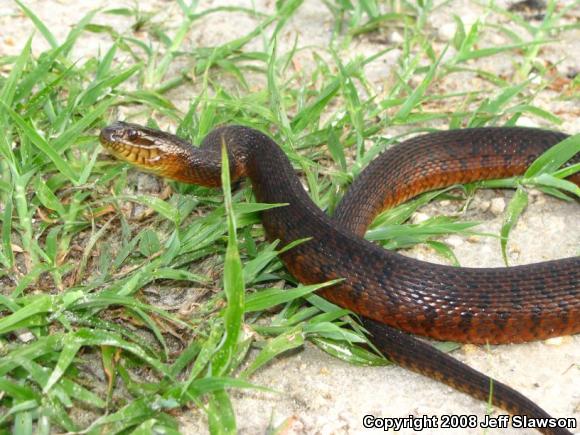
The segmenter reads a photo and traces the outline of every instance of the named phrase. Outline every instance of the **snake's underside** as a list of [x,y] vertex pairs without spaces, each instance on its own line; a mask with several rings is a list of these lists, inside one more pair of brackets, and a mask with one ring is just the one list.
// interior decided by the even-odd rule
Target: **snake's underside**
[[[302,283],[318,283],[341,277],[342,283],[319,292],[325,298],[361,315],[375,345],[389,358],[401,365],[441,381],[482,400],[489,400],[512,413],[538,418],[550,417],[545,411],[511,388],[476,371],[408,334],[416,334],[440,340],[491,344],[521,342],[580,332],[580,257],[507,268],[460,268],[433,264],[409,258],[377,246],[361,238],[376,214],[425,191],[465,182],[520,175],[542,152],[567,137],[563,133],[527,128],[479,128],[433,133],[410,139],[384,152],[367,167],[349,189],[331,219],[310,200],[285,154],[271,138],[256,130],[240,126],[220,127],[209,134],[199,149],[172,135],[132,124],[118,122],[101,131],[101,142],[113,154],[145,170],[181,181],[216,187],[220,182],[222,143],[228,148],[232,178],[250,177],[258,202],[289,204],[262,212],[262,221],[269,240],[279,239],[283,246],[298,239],[311,238],[281,255],[289,271]],[[549,428],[544,433],[570,433],[564,428]],[[578,185],[580,176],[576,175],[571,180]]]

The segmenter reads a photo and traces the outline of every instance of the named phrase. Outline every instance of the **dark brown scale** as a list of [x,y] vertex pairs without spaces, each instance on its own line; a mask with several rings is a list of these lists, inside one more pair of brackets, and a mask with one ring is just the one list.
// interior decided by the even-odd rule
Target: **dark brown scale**
[[[373,218],[384,209],[398,204],[422,192],[455,184],[521,174],[538,155],[567,136],[561,133],[521,128],[488,128],[448,131],[416,137],[388,150],[372,162],[352,185],[332,219],[325,215],[308,197],[285,154],[270,138],[255,130],[238,126],[223,127],[210,132],[199,150],[173,136],[138,126],[117,123],[103,130],[100,137],[103,145],[122,158],[124,149],[155,146],[160,159],[145,169],[182,181],[216,187],[220,182],[220,151],[223,143],[227,144],[232,179],[249,176],[259,202],[289,204],[262,213],[263,224],[269,240],[279,239],[283,246],[297,239],[312,238],[281,255],[290,272],[303,283],[317,283],[344,277],[342,284],[320,291],[322,296],[363,316],[378,348],[398,364],[439,380],[482,400],[488,400],[491,379],[416,339],[393,328],[437,339],[476,343],[500,343],[521,342],[580,332],[580,257],[507,268],[458,268],[422,262],[378,247],[361,238]],[[493,403],[511,412],[544,418],[548,413],[512,389],[494,380]],[[139,140],[127,140],[127,128],[141,133]],[[564,430],[546,430],[546,433],[570,433]],[[580,183],[580,176],[575,176],[573,182]]]

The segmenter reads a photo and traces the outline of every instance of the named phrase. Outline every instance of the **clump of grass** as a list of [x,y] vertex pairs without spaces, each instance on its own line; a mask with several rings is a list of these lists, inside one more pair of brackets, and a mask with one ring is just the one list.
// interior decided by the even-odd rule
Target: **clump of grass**
[[[547,84],[540,69],[536,85],[528,79],[539,50],[554,32],[568,30],[557,23],[567,8],[556,12],[552,4],[539,28],[519,20],[532,39],[523,39],[506,27],[493,27],[480,20],[467,29],[458,16],[451,51],[438,50],[426,35],[427,19],[435,7],[431,1],[382,8],[374,1],[326,2],[335,20],[329,47],[293,47],[284,53],[276,41],[303,2],[294,0],[280,3],[271,15],[236,6],[198,11],[196,2],[177,1],[183,17],[174,33],[169,34],[151,10],[123,9],[89,12],[60,43],[32,10],[17,2],[51,48],[35,57],[28,40],[19,56],[0,59],[11,71],[0,79],[0,212],[1,223],[0,291],[0,430],[21,433],[48,433],[52,431],[123,432],[178,431],[176,411],[193,405],[206,411],[211,432],[235,433],[236,425],[229,389],[262,388],[250,382],[251,375],[280,354],[311,341],[330,354],[356,364],[385,364],[384,360],[366,349],[364,333],[347,310],[339,309],[313,293],[327,284],[298,286],[282,267],[276,254],[290,248],[263,242],[258,212],[280,204],[255,204],[249,186],[243,185],[231,192],[228,173],[223,172],[223,191],[173,184],[171,197],[129,192],[132,169],[103,157],[94,133],[108,122],[118,106],[131,107],[135,116],[155,127],[157,118],[174,121],[178,133],[197,142],[218,123],[243,123],[271,133],[278,140],[306,182],[314,202],[331,212],[350,182],[379,152],[406,135],[425,130],[426,123],[440,121],[453,127],[515,122],[524,112],[556,124],[559,118],[533,105],[534,96]],[[446,233],[471,231],[472,224],[441,217],[417,226],[401,226],[416,209],[447,193],[435,191],[381,215],[368,235],[393,248],[424,242],[457,264],[451,249],[435,238]],[[532,166],[523,178],[485,184],[494,187],[518,187],[502,232],[503,241],[522,207],[525,185],[537,186],[558,197],[579,191],[562,179],[580,168],[557,168],[579,149],[577,137],[560,145]],[[365,75],[365,67],[393,48],[378,49],[372,56],[346,56],[353,41],[386,26],[398,26],[405,35],[391,88],[379,94]],[[195,25],[215,13],[249,14],[257,24],[244,35],[215,47],[185,48],[185,42]],[[154,305],[145,290],[175,287],[197,287],[206,295],[191,316]],[[522,79],[514,84],[470,62],[516,50],[524,51],[517,73]],[[437,93],[438,85],[450,75],[467,71],[488,82],[494,92]],[[111,47],[101,56],[76,63],[72,53],[80,35],[89,32],[111,35]],[[160,42],[154,48],[131,35],[91,22],[96,15],[109,13],[135,20],[132,26]],[[478,48],[478,40],[491,28],[513,40],[508,46]],[[187,110],[181,113],[171,101],[170,92],[189,92],[192,81],[198,89]],[[434,112],[422,108],[449,98],[462,99],[461,110]],[[295,55],[309,49],[316,59],[308,73],[292,67]],[[140,223],[124,213],[128,203],[152,209],[152,215]],[[266,88],[250,91],[249,77],[258,74],[265,78]],[[409,128],[403,135],[385,138],[382,132],[403,124]],[[257,38],[264,40],[263,50],[248,51],[247,44]],[[214,78],[221,75],[235,80],[234,90]],[[203,267],[206,258],[214,258],[218,272]],[[85,410],[84,424],[73,417],[73,409]],[[121,53],[132,59],[119,65],[115,60]],[[182,70],[171,69],[178,57]]]

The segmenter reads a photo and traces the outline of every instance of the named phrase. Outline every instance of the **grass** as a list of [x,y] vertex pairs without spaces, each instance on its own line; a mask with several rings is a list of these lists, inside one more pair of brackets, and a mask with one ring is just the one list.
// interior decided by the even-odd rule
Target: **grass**
[[[408,135],[433,129],[516,123],[523,114],[553,126],[562,120],[533,103],[536,96],[562,78],[538,60],[543,47],[579,25],[564,24],[562,18],[578,1],[557,10],[551,1],[542,22],[528,22],[517,15],[490,5],[485,12],[508,17],[514,25],[493,24],[484,17],[469,27],[455,16],[456,32],[447,48],[436,44],[429,35],[428,18],[438,7],[431,2],[374,2],[325,1],[333,21],[329,44],[322,46],[280,43],[289,21],[304,5],[298,0],[281,1],[269,14],[235,6],[200,10],[195,2],[177,1],[182,19],[172,31],[150,11],[126,8],[92,11],[78,21],[64,41],[59,41],[39,17],[22,2],[16,2],[50,48],[34,56],[28,39],[20,55],[0,57],[6,73],[0,76],[0,314],[0,433],[48,433],[52,431],[126,433],[177,432],[180,410],[195,406],[206,412],[212,433],[235,433],[236,421],[230,394],[231,389],[265,389],[252,383],[251,375],[277,356],[310,341],[330,354],[356,364],[386,364],[364,346],[367,338],[350,313],[314,295],[319,286],[301,286],[281,267],[278,244],[264,242],[258,211],[278,206],[254,203],[248,183],[231,190],[227,171],[222,191],[171,183],[171,195],[135,188],[135,171],[104,156],[95,135],[98,129],[117,117],[118,107],[128,108],[128,117],[156,126],[158,120],[175,125],[178,133],[196,143],[218,123],[244,123],[271,133],[285,149],[317,204],[331,213],[348,185],[379,152]],[[437,238],[443,234],[471,232],[474,224],[440,216],[418,225],[404,224],[415,210],[430,201],[458,196],[446,191],[427,194],[379,216],[368,236],[394,249],[424,242],[453,263],[459,264],[450,248]],[[554,149],[520,178],[463,187],[461,199],[480,186],[517,188],[501,233],[504,252],[509,232],[525,205],[529,184],[564,199],[580,193],[562,178],[580,168],[557,169],[580,148],[578,135]],[[211,47],[190,46],[187,38],[216,13],[250,17],[256,25],[241,36]],[[396,48],[400,53],[384,91],[367,76],[367,66]],[[73,56],[81,35],[94,34],[111,39],[108,51],[80,62]],[[373,54],[352,56],[351,49],[358,40],[378,38],[394,29],[405,37],[403,42],[375,47]],[[515,57],[512,76],[499,76],[477,62],[506,54]],[[482,88],[447,92],[444,85],[459,73],[476,77]],[[130,30],[121,34],[113,27],[93,23],[98,16],[121,16],[133,24]],[[578,77],[560,86],[559,99],[579,99]],[[494,46],[486,43],[489,33],[500,33],[509,43]],[[177,108],[171,97],[191,94],[186,108]],[[313,65],[301,66],[300,54],[310,53]],[[196,306],[189,313],[179,311],[184,303]]]

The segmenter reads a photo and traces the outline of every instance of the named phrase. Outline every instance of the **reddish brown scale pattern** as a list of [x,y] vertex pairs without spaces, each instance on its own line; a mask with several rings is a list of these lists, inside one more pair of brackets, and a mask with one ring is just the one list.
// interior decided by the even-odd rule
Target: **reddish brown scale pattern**
[[[436,133],[411,139],[389,150],[374,160],[349,189],[335,213],[335,218],[342,226],[359,235],[363,235],[373,218],[381,211],[399,204],[422,192],[455,184],[487,179],[500,178],[522,174],[532,161],[547,148],[566,137],[563,133],[533,129],[473,129]],[[580,182],[580,175],[576,174],[571,181]]]
[[[231,126],[215,130],[207,136],[200,150],[192,148],[179,139],[172,140],[169,135],[140,127],[117,124],[102,131],[101,140],[106,147],[116,149],[111,142],[127,128],[140,129],[144,135],[170,143],[160,154],[170,149],[168,166],[151,170],[182,181],[214,186],[220,183],[220,155],[222,143],[227,143],[233,177],[250,176],[258,201],[270,203],[288,203],[289,206],[268,210],[261,216],[269,240],[279,239],[283,245],[308,236],[312,239],[283,254],[282,259],[290,272],[303,283],[317,283],[344,277],[343,283],[319,292],[327,299],[366,317],[365,323],[374,336],[373,340],[379,349],[399,364],[432,377],[483,400],[488,399],[490,378],[472,369],[410,336],[384,325],[376,324],[373,319],[405,331],[439,339],[478,343],[520,342],[580,332],[580,257],[516,267],[488,269],[455,268],[417,261],[383,249],[360,238],[376,214],[424,191],[464,182],[521,174],[540,153],[564,138],[564,134],[534,129],[500,128],[471,129],[437,133],[413,138],[382,154],[358,177],[337,209],[334,219],[327,217],[307,196],[285,154],[270,138],[250,128]],[[536,417],[549,415],[535,404],[505,385],[495,382],[493,402],[511,412]],[[564,430],[545,433],[569,433]]]

